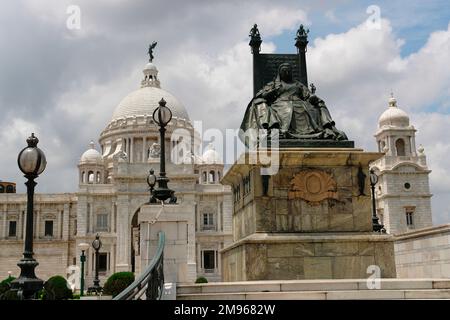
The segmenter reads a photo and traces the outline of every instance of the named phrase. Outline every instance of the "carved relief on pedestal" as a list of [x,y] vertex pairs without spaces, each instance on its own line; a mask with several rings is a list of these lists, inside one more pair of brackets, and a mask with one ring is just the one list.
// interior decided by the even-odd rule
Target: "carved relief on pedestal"
[[311,203],[312,204],[317,204],[326,199],[334,199],[338,200],[337,185],[334,179],[330,175],[323,171],[317,170],[306,170],[298,173],[292,178],[288,195],[288,199],[302,199]]

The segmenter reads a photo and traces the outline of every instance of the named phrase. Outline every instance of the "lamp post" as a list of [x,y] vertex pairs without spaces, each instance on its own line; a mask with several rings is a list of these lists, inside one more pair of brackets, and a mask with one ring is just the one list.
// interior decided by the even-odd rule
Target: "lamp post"
[[92,246],[95,251],[95,273],[94,282],[93,280],[94,285],[88,289],[89,293],[94,291],[97,293],[101,292],[102,288],[99,284],[98,272],[99,262],[99,251],[102,245],[102,241],[101,243],[98,233],[92,243]]
[[172,113],[170,109],[166,105],[166,101],[162,98],[159,102],[159,107],[154,110],[153,115],[153,119],[160,128],[160,141],[161,145],[160,154],[160,171],[159,175],[156,180],[158,184],[158,188],[154,189],[152,192],[153,197],[161,201],[164,201],[170,198],[173,199],[174,193],[171,189],[168,188],[167,184],[169,180],[166,176],[165,167],[165,133],[167,124],[171,121],[172,117]]
[[28,145],[27,147],[21,150],[18,156],[18,163],[19,169],[24,173],[24,177],[28,179],[25,184],[27,187],[27,204],[26,227],[25,241],[23,257],[18,264],[21,270],[20,276],[11,283],[12,290],[17,290],[19,299],[32,299],[36,297],[36,293],[43,287],[43,281],[35,276],[35,269],[39,264],[33,257],[33,241],[34,189],[37,183],[34,181],[45,169],[47,163],[45,155],[42,150],[37,147],[39,141],[33,132],[30,137],[26,140]]
[[80,288],[80,296],[83,296],[84,294],[84,266],[86,259],[85,251],[89,248],[89,244],[87,243],[81,243],[80,242],[79,247],[81,250],[80,263],[81,261],[81,269]]
[[382,231],[384,226],[379,223],[379,219],[376,214],[376,210],[375,191],[375,186],[378,181],[378,177],[375,173],[373,169],[371,169],[369,173],[370,178],[370,182],[372,194],[372,219],[373,231],[376,232],[380,232]]

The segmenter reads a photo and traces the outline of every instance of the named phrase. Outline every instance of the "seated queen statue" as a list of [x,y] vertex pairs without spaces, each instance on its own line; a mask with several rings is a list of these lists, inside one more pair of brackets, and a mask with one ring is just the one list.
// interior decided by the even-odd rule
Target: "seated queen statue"
[[311,92],[305,85],[298,81],[293,79],[292,66],[288,63],[284,63],[279,66],[277,75],[274,81],[270,82],[263,87],[248,104],[241,126],[240,136],[242,141],[245,141],[245,133],[249,129],[265,129],[271,131],[275,129],[279,130],[279,139],[320,140],[348,140],[344,132],[337,130],[324,101],[315,95],[315,89],[312,84]]

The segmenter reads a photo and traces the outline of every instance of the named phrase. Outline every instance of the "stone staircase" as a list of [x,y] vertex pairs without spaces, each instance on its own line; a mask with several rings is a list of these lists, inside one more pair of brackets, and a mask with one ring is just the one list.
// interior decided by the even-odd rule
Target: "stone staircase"
[[340,279],[336,280],[283,280],[261,281],[229,282],[222,282],[202,284],[178,284],[176,292],[177,300],[319,300],[392,299],[450,299],[450,279],[381,279],[376,289],[368,289],[378,284],[366,279]]

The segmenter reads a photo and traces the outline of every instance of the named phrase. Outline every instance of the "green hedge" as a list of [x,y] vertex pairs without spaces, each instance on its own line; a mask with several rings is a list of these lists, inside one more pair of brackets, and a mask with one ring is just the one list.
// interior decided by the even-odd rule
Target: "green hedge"
[[134,273],[130,272],[117,272],[110,276],[107,280],[104,286],[103,290],[103,294],[107,295],[111,295],[114,297],[124,290],[125,289],[131,284],[134,282],[135,278]]
[[72,291],[69,287],[67,282],[65,278],[61,276],[57,275],[48,279],[44,284],[43,292],[42,296],[42,300],[61,300],[72,299],[73,295]]
[[0,282],[0,300],[18,300],[17,293],[13,291],[9,290],[11,289],[11,283],[15,278],[16,277],[9,276],[9,277],[5,279]]
[[208,281],[205,277],[201,276],[202,277],[198,277],[195,282],[196,283],[208,283]]

